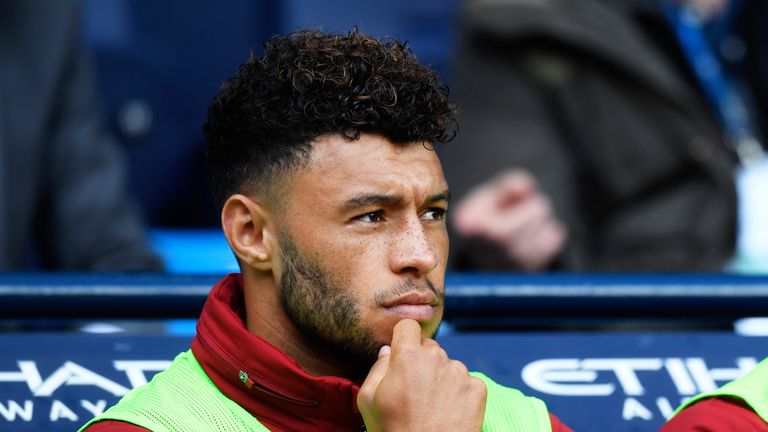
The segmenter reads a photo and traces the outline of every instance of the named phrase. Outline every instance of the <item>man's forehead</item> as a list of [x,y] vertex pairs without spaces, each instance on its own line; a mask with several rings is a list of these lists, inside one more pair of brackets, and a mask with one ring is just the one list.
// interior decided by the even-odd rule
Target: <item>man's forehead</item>
[[429,171],[434,176],[442,177],[442,170],[437,154],[428,143],[417,142],[402,144],[396,144],[381,136],[372,134],[362,134],[359,139],[351,140],[339,135],[329,135],[321,137],[313,145],[309,160],[308,168],[313,168],[319,170],[345,170],[349,171],[362,170],[384,170],[421,171],[425,176]]
[[383,137],[371,134],[362,134],[358,140],[350,140],[339,135],[323,136],[314,143],[309,162],[305,169],[299,170],[296,177],[296,186],[310,187],[321,193],[326,189],[335,191],[336,198],[351,200],[357,196],[410,194],[416,191],[425,199],[431,195],[447,193],[447,186],[436,151],[421,143],[395,144]]

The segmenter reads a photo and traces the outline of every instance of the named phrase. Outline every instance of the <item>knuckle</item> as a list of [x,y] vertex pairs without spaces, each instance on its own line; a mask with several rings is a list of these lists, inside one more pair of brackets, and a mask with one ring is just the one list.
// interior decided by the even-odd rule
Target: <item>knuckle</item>
[[360,389],[358,393],[357,400],[358,404],[369,405],[373,401],[374,391],[369,387],[363,385]]
[[449,359],[447,352],[436,342],[432,341],[428,344],[425,347],[429,357],[432,361],[443,362]]
[[449,366],[452,372],[456,374],[469,376],[469,372],[466,366],[461,361],[455,360],[451,360],[449,364]]
[[439,344],[433,339],[428,338],[424,338],[422,342],[422,346],[431,348],[438,347],[439,347]]
[[470,380],[468,382],[469,390],[473,393],[479,396],[485,397],[487,394],[487,388],[485,384],[481,379],[474,377],[470,376]]
[[438,354],[441,359],[448,360],[449,358],[448,354],[447,353],[444,349],[440,348],[439,347]]

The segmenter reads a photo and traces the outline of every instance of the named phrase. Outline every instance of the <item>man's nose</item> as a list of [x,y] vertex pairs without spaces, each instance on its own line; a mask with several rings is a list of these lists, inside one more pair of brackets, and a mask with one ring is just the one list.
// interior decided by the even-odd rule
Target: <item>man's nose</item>
[[438,264],[438,259],[433,241],[419,219],[413,221],[409,221],[402,226],[391,248],[390,258],[392,271],[399,274],[404,273],[411,273],[417,276],[421,276],[426,274],[433,270]]

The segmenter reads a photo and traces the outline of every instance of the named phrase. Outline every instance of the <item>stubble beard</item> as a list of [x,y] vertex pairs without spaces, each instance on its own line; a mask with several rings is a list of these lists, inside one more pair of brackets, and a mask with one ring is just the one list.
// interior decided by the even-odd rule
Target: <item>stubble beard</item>
[[283,270],[278,286],[282,307],[312,350],[319,354],[329,356],[339,362],[342,369],[348,370],[353,379],[363,378],[376,360],[380,347],[384,344],[376,341],[372,329],[362,326],[360,306],[354,296],[333,282],[330,276],[320,264],[314,262],[299,250],[291,236],[286,233],[280,233],[278,240],[282,252]]

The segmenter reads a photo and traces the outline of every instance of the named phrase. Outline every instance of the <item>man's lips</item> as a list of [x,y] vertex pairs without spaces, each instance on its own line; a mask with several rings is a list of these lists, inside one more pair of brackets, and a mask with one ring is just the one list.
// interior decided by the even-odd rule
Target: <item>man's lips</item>
[[431,319],[435,313],[435,308],[440,304],[434,293],[430,291],[425,292],[412,292],[387,302],[382,305],[388,311],[404,318],[408,318],[420,321]]

